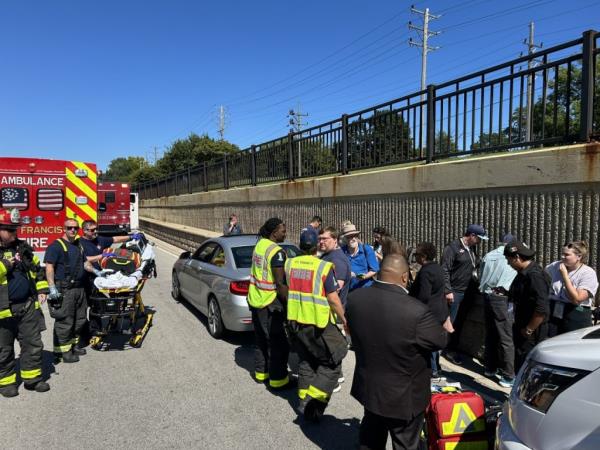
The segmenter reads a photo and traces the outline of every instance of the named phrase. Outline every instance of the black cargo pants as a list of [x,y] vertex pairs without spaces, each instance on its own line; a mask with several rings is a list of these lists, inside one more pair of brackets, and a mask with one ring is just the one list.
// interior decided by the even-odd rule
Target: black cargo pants
[[54,353],[59,354],[68,352],[78,343],[80,334],[86,321],[87,303],[87,297],[84,287],[76,287],[62,291],[63,296],[60,308],[56,309],[51,309],[51,315],[55,320],[53,336],[54,340]]
[[289,381],[287,368],[289,352],[289,346],[285,332],[284,327],[286,316],[285,310],[278,299],[262,309],[251,308],[252,317],[255,333],[256,342],[255,361],[255,379],[260,382],[269,380],[269,385],[274,388],[279,388],[285,386]]
[[32,299],[31,301],[11,305],[12,317],[0,319],[0,389],[4,386],[16,384],[17,380],[15,369],[16,363],[14,349],[14,342],[18,339],[21,350],[20,359],[20,373],[23,383],[32,385],[42,380],[42,361],[43,345],[41,337],[41,333],[45,328],[43,315],[37,302]]
[[338,384],[338,379],[341,375],[342,361],[348,351],[346,340],[336,325],[330,323],[323,329],[310,325],[303,325],[296,322],[290,322],[288,328],[291,340],[300,360],[299,367],[298,393],[301,400],[306,403],[313,398],[323,404],[322,410],[328,402],[333,391]]

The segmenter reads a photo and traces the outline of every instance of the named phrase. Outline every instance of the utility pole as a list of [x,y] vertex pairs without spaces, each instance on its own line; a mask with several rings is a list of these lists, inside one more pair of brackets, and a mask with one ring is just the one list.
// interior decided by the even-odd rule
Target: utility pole
[[154,151],[154,164],[152,165],[156,166],[158,159],[158,148],[155,146],[153,147]]
[[[299,101],[296,110],[290,108],[288,116],[289,121],[288,125],[297,133],[301,132],[303,126],[307,125],[307,122],[303,122],[303,117],[309,117],[307,113],[302,114],[301,109],[301,105]],[[302,175],[302,166],[301,147],[299,144],[298,149],[298,176],[301,177]]]
[[222,104],[219,108],[218,123],[218,132],[220,136],[220,140],[223,142],[224,138],[226,119],[225,107]]
[[[526,106],[526,118],[525,137],[525,141],[528,142],[531,140],[531,134],[533,118],[533,101],[534,93],[532,89],[534,74],[528,74],[527,81]],[[541,49],[543,44],[538,45],[534,44],[534,23],[533,21],[529,23],[529,39],[524,39],[523,43],[528,46],[528,55],[531,57],[528,61],[528,69],[531,69],[535,67],[536,62],[532,56],[537,49]]]
[[[427,87],[427,59],[428,53],[439,49],[441,47],[433,47],[429,46],[429,37],[436,36],[441,33],[437,31],[431,31],[429,28],[429,21],[441,18],[441,15],[434,15],[429,12],[429,8],[427,8],[423,11],[417,10],[412,4],[411,9],[412,14],[418,14],[423,16],[423,28],[414,25],[409,20],[408,27],[409,29],[417,31],[421,38],[420,42],[415,42],[411,37],[409,40],[409,46],[421,47],[422,58],[421,91],[425,91]],[[422,105],[420,109],[421,139],[421,154],[423,151],[423,147],[425,143],[424,108],[424,105]],[[421,102],[425,102],[425,95],[424,92],[421,96]]]
[[301,105],[299,101],[296,110],[290,108],[288,116],[289,120],[289,124],[295,132],[300,132],[303,126],[307,125],[307,122],[303,122],[303,118],[308,116],[309,114],[301,112]]

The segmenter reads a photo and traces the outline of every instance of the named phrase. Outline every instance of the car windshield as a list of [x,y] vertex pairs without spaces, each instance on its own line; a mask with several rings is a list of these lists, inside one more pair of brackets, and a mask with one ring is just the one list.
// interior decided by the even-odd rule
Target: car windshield
[[[239,269],[244,268],[250,268],[252,263],[252,254],[255,246],[242,246],[240,247],[234,247],[231,249],[234,257],[236,267]],[[294,246],[290,245],[280,245],[285,251],[288,257],[292,258],[301,254],[300,250]]]

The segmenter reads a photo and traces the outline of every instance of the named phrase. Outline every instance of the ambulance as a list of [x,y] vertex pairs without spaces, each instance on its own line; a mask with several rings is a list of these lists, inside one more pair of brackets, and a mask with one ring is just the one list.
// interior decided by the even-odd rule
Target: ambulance
[[131,225],[131,217],[132,199],[136,203],[132,196],[129,183],[113,181],[100,181],[98,184],[98,230],[99,234],[109,235],[129,233],[133,229],[138,228]]
[[21,217],[21,225],[18,232],[18,237],[27,241],[33,248],[37,255],[42,258],[49,244],[64,234],[63,226],[66,218],[73,218],[81,224],[84,220],[97,220],[97,168],[95,164],[76,161],[71,161],[31,158],[0,157],[0,208],[5,209],[19,209]]

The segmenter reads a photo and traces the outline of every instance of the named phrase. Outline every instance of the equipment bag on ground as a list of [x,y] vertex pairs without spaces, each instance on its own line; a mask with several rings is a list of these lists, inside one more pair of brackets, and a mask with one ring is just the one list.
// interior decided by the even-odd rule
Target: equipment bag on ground
[[485,409],[483,399],[477,394],[473,392],[451,392],[447,393],[433,393],[426,413],[427,433],[429,450],[487,450],[488,444],[486,432]]

